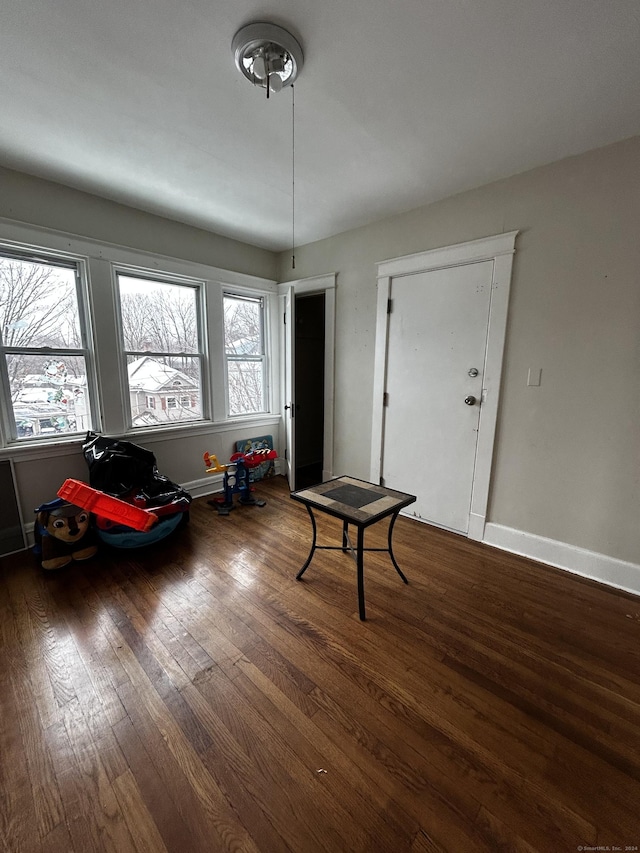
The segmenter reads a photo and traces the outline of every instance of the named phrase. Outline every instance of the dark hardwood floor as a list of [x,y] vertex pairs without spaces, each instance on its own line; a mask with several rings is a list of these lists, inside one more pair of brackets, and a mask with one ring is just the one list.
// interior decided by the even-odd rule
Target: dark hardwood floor
[[[368,553],[365,559],[367,622],[358,620],[354,562],[339,551],[319,551],[301,582],[294,579],[309,550],[310,524],[305,508],[290,500],[285,480],[277,478],[257,486],[266,507],[243,507],[222,518],[202,498],[193,502],[190,524],[159,544],[139,552],[102,550],[94,560],[51,574],[42,573],[30,552],[0,560],[0,849],[7,852],[211,853],[216,851],[425,853],[429,851],[516,851],[637,850],[640,845],[640,599],[401,517],[396,526],[395,552],[410,584],[403,585],[385,553]],[[340,541],[340,523],[322,515],[318,520],[319,535]],[[367,531],[367,545],[385,546],[386,522]]]

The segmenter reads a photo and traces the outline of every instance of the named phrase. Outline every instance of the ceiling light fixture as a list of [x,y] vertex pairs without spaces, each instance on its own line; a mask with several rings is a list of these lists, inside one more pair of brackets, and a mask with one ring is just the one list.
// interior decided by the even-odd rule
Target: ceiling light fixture
[[235,35],[232,42],[232,50],[237,68],[251,83],[266,89],[267,99],[271,92],[276,93],[293,84],[303,66],[303,53],[299,42],[284,28],[270,23],[258,22],[243,26]]
[[295,111],[294,82],[302,68],[304,59],[302,49],[299,43],[288,31],[276,25],[264,22],[257,22],[242,27],[235,35],[232,41],[232,50],[236,66],[243,76],[255,86],[265,88],[267,100],[271,93],[279,92],[289,85],[292,91],[292,268],[295,269]]

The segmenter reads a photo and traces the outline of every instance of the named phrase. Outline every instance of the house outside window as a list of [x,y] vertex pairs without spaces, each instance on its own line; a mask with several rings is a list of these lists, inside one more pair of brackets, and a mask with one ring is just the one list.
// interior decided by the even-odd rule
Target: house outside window
[[0,247],[0,385],[3,403],[4,428],[9,441],[40,440],[81,433],[94,428],[93,410],[93,383],[88,383],[92,359],[88,344],[89,337],[85,309],[86,294],[82,262],[42,252],[16,252]]
[[[203,419],[203,396],[204,348],[200,324],[201,302],[201,289],[199,284],[157,279],[119,269],[116,273],[119,299],[121,338],[126,367],[130,407],[130,424],[134,427],[165,426],[183,424]],[[180,402],[186,390],[193,405],[185,406]]]
[[225,351],[227,375],[227,408],[229,416],[238,416],[266,412],[266,366],[264,320],[264,299],[260,297],[248,297],[226,292],[224,296],[224,319]]

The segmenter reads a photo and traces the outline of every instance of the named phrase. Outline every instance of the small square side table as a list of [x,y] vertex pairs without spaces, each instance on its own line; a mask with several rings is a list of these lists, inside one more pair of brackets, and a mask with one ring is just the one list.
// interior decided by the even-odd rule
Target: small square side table
[[[290,497],[306,506],[312,525],[312,544],[308,558],[297,574],[295,579],[300,580],[311,562],[316,550],[341,550],[345,553],[350,552],[356,561],[359,614],[361,621],[366,619],[365,609],[363,559],[364,551],[388,551],[394,567],[404,583],[408,583],[395,558],[392,545],[394,525],[400,510],[417,500],[415,496],[347,476],[342,476],[308,488],[292,492]],[[342,546],[329,546],[317,545],[317,532],[314,510],[324,512],[343,521]],[[368,527],[389,516],[388,548],[364,548],[364,530]],[[357,544],[354,550],[349,538],[348,524],[353,524],[357,529]]]

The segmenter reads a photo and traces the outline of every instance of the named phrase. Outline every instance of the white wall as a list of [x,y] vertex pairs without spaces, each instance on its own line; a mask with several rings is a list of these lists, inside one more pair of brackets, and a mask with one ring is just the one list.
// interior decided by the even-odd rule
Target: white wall
[[[497,530],[525,532],[531,542],[551,541],[640,565],[640,249],[640,138],[635,138],[474,190],[408,213],[296,249],[296,279],[336,270],[336,337],[335,474],[347,473],[366,478],[369,471],[376,300],[376,261],[518,229],[515,256],[501,404],[488,517]],[[542,369],[541,387],[527,387],[527,368]],[[287,253],[280,257],[280,281],[292,277]]]
[[140,250],[178,258],[271,279],[275,278],[276,265],[275,256],[271,252],[157,216],[51,182],[0,167],[0,217]]

